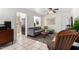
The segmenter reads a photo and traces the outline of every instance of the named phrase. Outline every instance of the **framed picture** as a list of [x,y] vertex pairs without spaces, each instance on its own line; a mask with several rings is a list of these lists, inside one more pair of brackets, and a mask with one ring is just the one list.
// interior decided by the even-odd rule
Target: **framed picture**
[[41,17],[35,16],[34,16],[34,26],[38,27],[41,26]]

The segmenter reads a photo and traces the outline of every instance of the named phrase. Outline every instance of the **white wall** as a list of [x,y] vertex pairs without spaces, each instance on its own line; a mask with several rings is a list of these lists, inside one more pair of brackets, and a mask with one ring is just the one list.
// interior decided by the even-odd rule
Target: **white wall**
[[79,8],[73,8],[73,14],[74,18],[79,17]]
[[[0,23],[3,23],[3,21],[6,21],[7,20],[8,21],[8,20],[11,20],[12,21],[12,28],[15,28],[16,27],[15,20],[16,20],[16,14],[17,12],[22,12],[27,14],[27,25],[28,27],[31,27],[34,25],[33,23],[34,22],[34,16],[42,17],[41,23],[42,22],[42,26],[44,26],[44,21],[46,20],[44,18],[45,18],[45,15],[44,16],[39,15],[39,14],[33,11],[32,10],[26,9],[25,8],[0,8]],[[59,10],[58,14],[57,13],[55,17],[56,17],[56,24],[55,25],[49,25],[49,27],[55,29],[57,32],[60,31],[62,29],[66,28],[67,23],[68,24],[68,20],[72,14],[72,9],[71,8],[60,8],[60,10]],[[77,9],[77,12],[75,12],[76,10],[74,10],[74,14],[78,16],[79,15],[79,11],[78,11],[79,9]],[[62,23],[62,24],[59,24]],[[75,13],[76,13],[76,14]],[[60,22],[61,21],[61,22]]]
[[[14,26],[16,17],[16,13],[19,11],[20,12],[26,13],[27,14],[28,22],[28,27],[33,26],[33,22],[32,24],[34,17],[35,16],[40,16],[40,15],[34,12],[24,8],[0,8],[0,21],[3,21],[6,20],[4,21],[11,20],[13,25],[12,24],[12,28],[16,27]],[[30,25],[29,23],[30,21]],[[3,22],[0,22],[1,23]]]
[[[59,8],[59,12],[55,14],[54,13],[55,19],[55,25],[49,25],[47,26],[51,29],[53,29],[57,32],[58,32],[65,29],[66,27],[66,25],[70,24],[68,23],[70,18],[72,15],[72,9],[70,8],[66,9],[68,8],[61,8],[61,11]],[[45,18],[44,20],[45,16],[42,16],[43,23],[42,26],[46,25],[45,24],[44,21],[45,23]]]
[[79,18],[79,8],[73,8],[73,18],[75,22],[75,18]]
[[[34,16],[40,16],[40,15],[36,13],[25,8],[0,8],[0,24],[4,22],[5,21],[11,20],[12,24],[12,28],[15,29],[16,25],[15,21],[16,19],[16,13],[18,12],[22,12],[27,14],[27,25],[28,27],[32,27],[33,26]],[[15,31],[15,30],[14,29],[14,31]],[[15,33],[14,32],[14,34],[15,34]]]

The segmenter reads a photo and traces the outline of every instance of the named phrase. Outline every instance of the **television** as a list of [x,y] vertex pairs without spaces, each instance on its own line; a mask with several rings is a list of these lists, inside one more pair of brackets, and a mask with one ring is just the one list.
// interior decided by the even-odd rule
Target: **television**
[[5,28],[10,28],[11,30],[11,21],[5,21],[4,24],[5,24]]

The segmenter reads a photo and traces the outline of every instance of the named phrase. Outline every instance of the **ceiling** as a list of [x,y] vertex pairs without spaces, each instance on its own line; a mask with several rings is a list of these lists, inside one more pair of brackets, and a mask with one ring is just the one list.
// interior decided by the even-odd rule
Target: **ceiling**
[[48,10],[47,8],[28,8],[28,9],[37,13],[41,15],[43,15],[47,14]]
[[[46,15],[48,12],[48,8],[28,8],[28,9],[37,13],[41,15]],[[72,8],[59,8],[59,11],[58,9],[56,13],[58,14],[63,13],[72,12]]]

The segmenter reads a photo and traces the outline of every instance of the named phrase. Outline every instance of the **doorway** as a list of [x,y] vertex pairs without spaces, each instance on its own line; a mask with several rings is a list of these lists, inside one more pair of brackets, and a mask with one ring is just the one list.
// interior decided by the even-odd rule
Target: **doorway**
[[23,35],[27,37],[27,15],[26,14],[21,12],[17,12],[16,21],[16,29],[17,39],[22,39],[22,37]]

